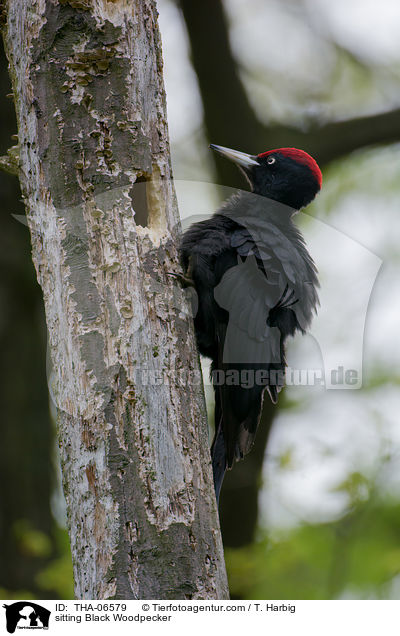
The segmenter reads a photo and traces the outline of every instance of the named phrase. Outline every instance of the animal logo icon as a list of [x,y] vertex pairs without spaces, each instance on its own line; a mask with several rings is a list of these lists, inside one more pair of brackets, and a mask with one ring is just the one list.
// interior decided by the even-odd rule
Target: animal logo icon
[[33,602],[20,601],[8,605],[6,604],[3,605],[6,611],[6,626],[8,633],[14,634],[16,628],[23,628],[48,629],[49,621],[51,612],[47,609]]

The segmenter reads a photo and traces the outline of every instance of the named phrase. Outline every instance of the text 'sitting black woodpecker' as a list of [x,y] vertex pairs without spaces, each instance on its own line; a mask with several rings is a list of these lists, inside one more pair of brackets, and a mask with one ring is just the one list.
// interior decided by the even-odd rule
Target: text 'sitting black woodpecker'
[[321,171],[313,158],[302,150],[291,148],[279,148],[254,156],[211,144],[213,150],[236,163],[244,173],[251,186],[251,192],[242,192],[233,196],[208,220],[193,224],[183,235],[181,246],[181,259],[185,274],[183,280],[194,285],[198,295],[198,310],[194,320],[199,352],[212,360],[211,373],[215,394],[215,433],[211,449],[215,489],[218,500],[225,470],[251,450],[261,413],[263,396],[266,390],[274,403],[284,382],[285,360],[285,340],[297,331],[304,333],[310,324],[318,303],[316,267],[306,249],[303,237],[292,219],[294,213],[309,204],[320,190],[322,183]]

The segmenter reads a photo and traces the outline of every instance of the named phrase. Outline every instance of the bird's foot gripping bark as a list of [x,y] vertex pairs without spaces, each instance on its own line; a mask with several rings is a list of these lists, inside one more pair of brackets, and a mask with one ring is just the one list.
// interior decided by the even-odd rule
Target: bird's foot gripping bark
[[184,274],[177,272],[167,272],[167,275],[175,278],[181,283],[182,287],[186,288],[189,287],[195,287],[194,281],[189,277],[184,275]]

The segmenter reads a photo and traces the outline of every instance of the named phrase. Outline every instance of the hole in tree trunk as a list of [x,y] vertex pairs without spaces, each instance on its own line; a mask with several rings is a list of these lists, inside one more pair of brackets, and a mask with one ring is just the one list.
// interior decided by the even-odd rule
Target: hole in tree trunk
[[147,199],[147,183],[150,179],[150,175],[143,175],[138,177],[131,189],[129,194],[132,202],[132,207],[134,212],[135,224],[144,227],[149,227],[149,215]]

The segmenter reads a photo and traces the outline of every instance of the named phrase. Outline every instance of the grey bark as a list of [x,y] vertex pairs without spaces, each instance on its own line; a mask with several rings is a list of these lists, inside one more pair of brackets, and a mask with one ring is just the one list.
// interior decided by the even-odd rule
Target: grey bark
[[189,306],[184,292],[166,272],[177,269],[176,236],[178,216],[171,176],[160,42],[154,0],[7,0],[3,5],[4,39],[11,72],[19,132],[19,174],[32,240],[33,259],[43,293],[54,370],[52,388],[57,405],[60,448],[77,598],[228,598],[226,575],[210,466],[204,398]]
[[[46,332],[42,296],[36,277],[30,254],[30,240],[27,228],[16,221],[13,215],[24,215],[18,179],[1,171],[0,176],[0,407],[0,587],[11,597],[21,590],[30,590],[35,598],[55,598],[56,591],[40,588],[37,576],[46,566],[50,558],[58,556],[53,538],[54,522],[51,511],[50,494],[55,485],[51,457],[53,446],[53,424],[50,417],[46,373]],[[2,124],[0,135],[0,151],[5,152],[16,129],[15,112],[12,101],[3,97],[10,92],[10,82],[5,55],[0,51],[0,116]],[[48,545],[42,543],[42,550],[27,549],[27,538],[32,530],[44,533]]]

